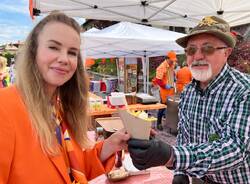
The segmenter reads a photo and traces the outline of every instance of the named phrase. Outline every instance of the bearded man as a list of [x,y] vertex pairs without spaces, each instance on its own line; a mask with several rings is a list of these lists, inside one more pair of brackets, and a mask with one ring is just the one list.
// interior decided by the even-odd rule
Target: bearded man
[[171,146],[155,138],[148,140],[141,140],[131,139],[128,143],[128,148],[133,162],[136,167],[140,169],[145,169],[152,166],[165,165],[176,170],[174,175],[173,184],[185,184],[189,183],[189,176],[202,179],[203,183],[238,184],[250,184],[250,80],[250,76],[242,73],[228,66],[227,59],[231,53],[235,45],[235,41],[234,37],[230,32],[230,28],[227,22],[216,16],[205,17],[196,27],[195,26],[187,36],[177,39],[177,43],[186,49],[187,62],[193,77],[192,83],[188,84],[182,94],[179,105],[179,118],[177,142],[177,146]]

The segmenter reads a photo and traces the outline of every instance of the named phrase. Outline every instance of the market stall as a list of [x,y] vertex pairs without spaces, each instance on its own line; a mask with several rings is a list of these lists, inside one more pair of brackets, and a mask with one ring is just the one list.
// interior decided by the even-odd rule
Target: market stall
[[184,53],[183,48],[176,44],[175,41],[177,38],[184,36],[184,34],[152,27],[137,24],[126,22],[121,22],[116,24],[98,31],[87,31],[82,34],[82,41],[83,57],[85,58],[89,57],[94,58],[110,58],[114,57],[123,58],[142,58],[144,88],[144,92],[148,92],[149,70],[149,57],[158,56],[165,56],[167,51],[173,50],[177,53]]
[[[113,107],[113,108],[107,106],[109,105],[102,103],[103,101],[104,100],[100,97],[92,93],[89,93],[90,99],[90,100],[93,99],[93,103],[97,103],[96,105],[92,105],[90,109],[90,114],[91,116],[96,118],[96,117],[104,115],[108,115],[110,116],[115,113],[117,113],[117,108]],[[127,109],[132,110],[156,110],[166,108],[166,105],[159,103],[152,104],[148,104],[134,103],[135,104],[131,104],[127,105]]]
[[[160,103],[152,104],[141,104],[138,103],[134,104],[128,105],[128,109],[131,110],[156,110],[166,108],[166,105]],[[99,109],[93,109],[90,111],[90,115],[93,116],[110,115],[115,114],[113,113],[117,113],[117,109],[115,108],[109,108],[106,104],[102,104]]]

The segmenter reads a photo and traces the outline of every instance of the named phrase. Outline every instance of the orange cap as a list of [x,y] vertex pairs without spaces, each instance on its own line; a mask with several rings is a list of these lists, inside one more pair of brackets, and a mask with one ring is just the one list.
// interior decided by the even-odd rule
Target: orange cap
[[177,61],[176,53],[173,51],[169,51],[167,54],[167,56],[170,60],[175,61]]

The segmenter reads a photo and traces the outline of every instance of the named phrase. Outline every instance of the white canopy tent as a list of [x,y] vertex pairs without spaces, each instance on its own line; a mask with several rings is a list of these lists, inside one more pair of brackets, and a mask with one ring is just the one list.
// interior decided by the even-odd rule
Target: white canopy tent
[[166,51],[172,50],[178,53],[183,53],[183,48],[176,44],[175,40],[181,37],[185,36],[185,34],[175,32],[147,26],[126,22],[121,22],[114,25],[108,27],[101,30],[92,31],[92,29],[82,34],[82,46],[84,50],[84,56],[88,57],[97,58],[123,57],[142,57],[146,54],[147,57],[160,56],[166,55]]
[[166,52],[172,50],[178,54],[184,52],[183,48],[176,44],[175,40],[180,37],[184,36],[185,34],[175,32],[152,27],[126,22],[121,22],[101,30],[97,31],[88,31],[82,34],[82,44],[83,54],[84,58],[88,57],[95,58],[101,58],[124,57],[141,57],[143,62],[144,84],[144,91],[148,93],[148,88],[146,84],[148,84],[149,68],[149,57],[158,56],[162,56],[166,55]]
[[[93,27],[87,31],[88,33],[97,32],[95,31],[99,31],[101,30],[94,27]],[[85,31],[85,33],[86,33],[86,32]]]
[[231,26],[235,26],[250,23],[250,0],[119,0],[52,0],[30,0],[30,4],[31,14],[48,13],[54,10],[59,10],[64,12],[73,17],[82,17],[88,19],[110,20],[123,21],[127,21],[137,23],[165,26],[194,27],[203,16],[214,15],[220,16],[228,22]]

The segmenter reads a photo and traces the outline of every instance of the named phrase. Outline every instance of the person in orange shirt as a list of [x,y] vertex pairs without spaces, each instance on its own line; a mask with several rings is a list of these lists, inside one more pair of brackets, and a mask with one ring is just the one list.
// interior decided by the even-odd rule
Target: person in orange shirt
[[[167,104],[166,103],[167,97],[175,94],[174,85],[174,70],[175,64],[177,60],[176,53],[173,51],[169,51],[165,60],[157,67],[156,72],[156,76],[154,80],[158,85],[160,88],[161,103]],[[165,109],[161,109],[158,111],[157,120],[157,127],[159,130],[163,130],[162,123],[161,123],[163,115],[164,115],[165,111]]]
[[59,12],[52,12],[35,26],[29,35],[17,59],[17,70],[16,85],[9,87],[0,89],[0,151],[0,183],[3,184],[63,184],[70,184],[74,183],[85,184],[90,180],[100,175],[108,172],[113,168],[115,161],[115,153],[127,147],[127,140],[131,137],[123,130],[118,131],[105,140],[97,143],[92,143],[87,136],[87,132],[89,125],[88,110],[88,84],[87,75],[80,54],[80,32],[81,28],[75,20]]
[[187,66],[185,63],[182,68],[177,71],[175,77],[176,75],[176,90],[179,95],[183,90],[185,86],[186,85],[191,82],[192,78],[192,76],[191,72]]

